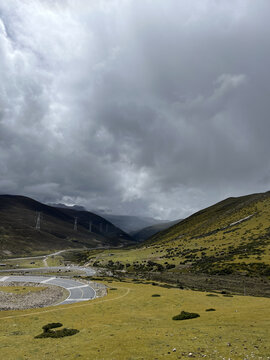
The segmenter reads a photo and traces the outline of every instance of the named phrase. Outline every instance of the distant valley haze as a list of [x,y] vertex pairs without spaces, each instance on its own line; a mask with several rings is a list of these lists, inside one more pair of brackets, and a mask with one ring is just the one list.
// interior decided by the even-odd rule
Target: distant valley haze
[[53,0],[0,0],[0,193],[29,196],[45,204],[52,203],[74,204],[89,209],[110,209],[110,214],[169,220],[182,219],[199,210],[228,197],[270,190],[270,120],[270,74],[270,28],[269,24],[270,4],[269,0],[181,0]]

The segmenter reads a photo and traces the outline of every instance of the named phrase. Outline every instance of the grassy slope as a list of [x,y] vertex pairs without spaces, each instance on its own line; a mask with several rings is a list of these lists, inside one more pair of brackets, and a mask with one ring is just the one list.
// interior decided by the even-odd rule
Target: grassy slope
[[[270,317],[269,312],[270,299],[262,298],[236,296],[232,297],[209,297],[204,293],[173,289],[167,289],[156,286],[141,284],[115,282],[108,284],[118,290],[111,290],[107,297],[84,303],[71,305],[23,311],[6,311],[0,313],[0,338],[1,356],[6,360],[36,359],[102,359],[106,360],[149,359],[186,359],[191,351],[197,359],[204,355],[211,359],[226,359],[230,358],[235,360],[248,358],[267,359],[270,353],[269,334]],[[34,339],[35,335],[40,334],[42,326],[51,322],[61,322],[66,327],[81,330],[77,335],[60,339]],[[179,314],[182,310],[200,313],[200,318],[182,321],[173,321],[172,316]],[[215,308],[216,312],[205,312],[209,308]],[[160,294],[162,297],[152,297],[153,294]],[[176,352],[172,352],[172,348],[176,348]]]
[[[151,268],[147,264],[149,260],[164,266],[173,265],[177,266],[170,271],[194,271],[216,273],[223,273],[237,272],[248,273],[252,275],[270,275],[270,192],[261,194],[257,194],[236,198],[230,198],[197,213],[170,228],[155,235],[139,247],[127,250],[107,251],[97,255],[89,253],[90,263],[98,260],[101,265],[106,265],[110,261],[131,265],[127,270],[155,270],[155,266]],[[249,218],[234,225],[229,225],[249,216]]]
[[[45,266],[43,259],[29,259],[21,258],[23,259],[15,260],[17,259],[13,259],[5,260],[7,259],[1,260],[2,265],[3,264],[7,264],[5,265],[7,266],[0,269],[11,269],[16,268],[14,269],[23,268],[30,268],[28,269],[35,268],[40,268]],[[47,265],[50,267],[58,266],[62,266],[64,265],[64,261],[62,256],[54,256],[54,255],[47,258]]]

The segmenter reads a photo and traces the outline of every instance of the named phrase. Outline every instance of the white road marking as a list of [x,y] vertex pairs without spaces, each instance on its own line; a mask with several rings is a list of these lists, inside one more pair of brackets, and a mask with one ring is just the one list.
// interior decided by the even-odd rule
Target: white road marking
[[6,276],[2,278],[1,277],[0,281],[6,281],[9,277],[10,276]]
[[56,279],[56,277],[54,277],[41,281],[41,283],[46,283],[52,280]]
[[78,302],[92,300],[92,298],[88,298],[84,299],[80,298],[81,299],[73,299],[69,298],[69,299],[64,300],[63,303],[66,302],[73,301]]
[[77,289],[81,288],[88,287],[88,285],[80,285],[82,286],[78,286],[66,288],[66,289],[70,290],[73,289]]

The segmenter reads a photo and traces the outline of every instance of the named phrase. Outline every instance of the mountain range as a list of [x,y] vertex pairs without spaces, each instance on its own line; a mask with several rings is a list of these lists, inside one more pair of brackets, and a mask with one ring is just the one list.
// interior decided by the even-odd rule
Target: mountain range
[[96,214],[86,211],[80,211],[75,209],[59,208],[46,205],[25,196],[7,195],[0,195],[0,255],[3,256],[25,255],[69,248],[96,247],[102,247],[121,246],[132,243],[133,239],[127,234],[107,220]]
[[99,213],[100,215],[117,226],[122,229],[126,232],[130,234],[141,230],[146,227],[158,224],[168,223],[168,220],[161,220],[150,217],[137,216],[133,215],[118,215],[103,213]]
[[114,269],[125,269],[129,272],[146,272],[150,273],[157,272],[169,272],[167,278],[171,278],[177,274],[186,274],[190,273],[216,275],[235,274],[249,276],[270,276],[270,192],[266,192],[238,197],[231,197],[198,212],[181,221],[165,230],[158,232],[144,242],[136,245],[132,248],[115,251],[111,254],[105,251],[99,255],[98,263],[101,267],[109,265]]
[[179,220],[170,221],[166,222],[162,222],[149,226],[145,227],[142,229],[138,231],[131,232],[130,235],[132,235],[133,239],[140,242],[144,241],[151,237],[157,233],[163,230],[165,230],[169,228],[175,224],[179,223],[182,220],[179,219]]

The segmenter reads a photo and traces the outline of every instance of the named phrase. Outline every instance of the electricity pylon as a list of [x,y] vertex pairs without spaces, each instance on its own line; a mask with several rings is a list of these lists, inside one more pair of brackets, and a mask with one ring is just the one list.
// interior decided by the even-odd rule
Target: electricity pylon
[[79,218],[75,217],[74,220],[74,231],[77,231],[77,219]]
[[39,211],[37,214],[36,226],[35,227],[36,230],[40,230],[41,217],[41,213]]

